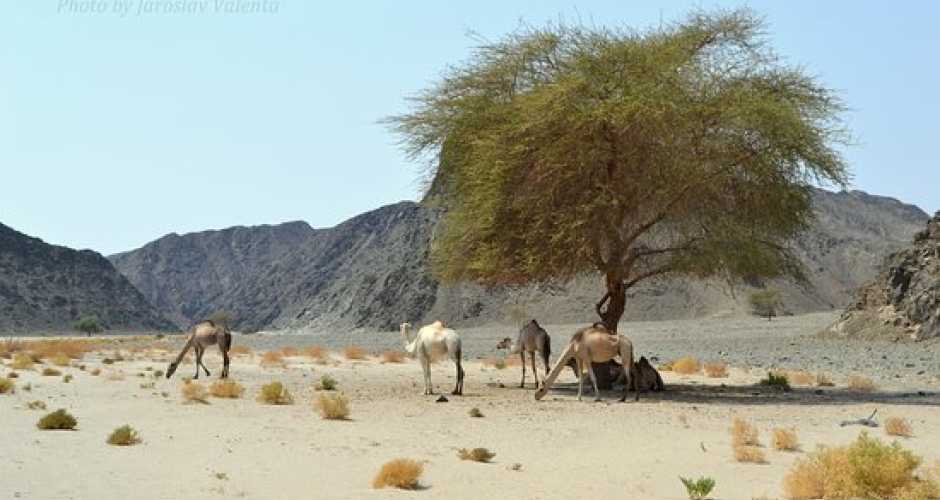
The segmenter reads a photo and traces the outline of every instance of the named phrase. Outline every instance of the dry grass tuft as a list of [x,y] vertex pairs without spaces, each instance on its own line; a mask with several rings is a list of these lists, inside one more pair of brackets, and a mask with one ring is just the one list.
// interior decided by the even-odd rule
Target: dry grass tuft
[[666,362],[657,366],[657,370],[661,372],[669,372],[673,371],[673,362]]
[[488,463],[496,454],[485,448],[475,448],[471,449],[462,449],[458,450],[458,457],[462,460],[467,460],[484,463]]
[[13,355],[10,367],[15,370],[28,370],[33,368],[34,362],[33,358],[25,352],[17,352]]
[[921,480],[914,474],[922,460],[896,443],[887,445],[863,432],[851,445],[836,447],[823,447],[797,462],[784,479],[784,490],[788,498],[798,500],[824,498],[828,499],[845,498],[906,498],[923,500],[937,497],[940,492],[940,486],[932,479]]
[[59,409],[42,417],[37,423],[37,427],[42,430],[73,430],[77,424],[77,420],[64,409]]
[[221,398],[237,399],[241,397],[245,391],[244,387],[239,384],[235,381],[231,379],[226,379],[222,380],[218,380],[212,383],[209,388],[209,394],[214,397]]
[[89,371],[89,374],[93,376],[97,376],[100,375],[101,371],[101,369],[96,367]]
[[831,379],[827,374],[821,372],[816,374],[816,380],[815,382],[818,387],[831,387],[835,385]]
[[311,359],[315,362],[319,364],[325,364],[329,359],[329,353],[325,349],[320,346],[309,346],[303,350],[303,354]]
[[19,375],[16,371],[12,371],[7,374],[7,378],[11,379],[15,379],[19,377]]
[[110,435],[107,440],[107,444],[118,446],[130,446],[138,444],[142,441],[137,431],[128,425],[124,425],[124,426],[116,428]]
[[867,393],[872,392],[876,389],[874,382],[869,378],[857,375],[854,375],[849,377],[847,385],[850,390]]
[[31,410],[46,410],[47,408],[46,403],[40,400],[35,400],[27,403],[27,408]]
[[420,462],[408,459],[396,459],[384,464],[372,482],[372,487],[378,489],[388,487],[392,487],[411,490],[418,488],[419,484],[419,479],[423,472],[423,466]]
[[68,339],[60,339],[58,340],[41,340],[24,342],[22,348],[28,351],[33,358],[37,360],[42,359],[51,359],[60,355],[63,355],[71,359],[80,359],[87,353],[97,349],[100,345],[100,341],[90,340]]
[[261,356],[260,365],[267,368],[284,368],[286,365],[283,356],[280,352],[274,351],[268,351]]
[[701,369],[699,361],[695,358],[690,356],[688,356],[675,360],[672,364],[672,371],[679,374],[686,375],[697,374]]
[[346,359],[353,360],[361,360],[366,358],[366,354],[365,350],[358,346],[354,345],[351,345],[344,348],[344,355]]
[[791,371],[787,373],[788,381],[794,385],[803,386],[811,386],[815,384],[817,377],[810,373],[805,371]]
[[11,394],[15,393],[15,383],[11,380],[7,378],[0,378],[0,394]]
[[772,445],[775,450],[782,451],[797,451],[799,448],[798,438],[795,430],[789,429],[778,428],[773,430]]
[[278,381],[263,385],[259,393],[258,401],[266,404],[277,405],[288,405],[293,403],[293,397],[284,385]]
[[909,437],[913,436],[912,428],[908,421],[902,418],[896,417],[890,417],[885,420],[884,427],[886,433],[892,436]]
[[475,418],[480,418],[484,417],[484,414],[476,407],[469,409],[469,416]]
[[714,378],[724,378],[728,377],[728,367],[726,363],[722,362],[718,362],[716,363],[706,363],[703,365],[703,369],[707,377]]
[[734,457],[737,462],[764,464],[768,462],[762,449],[756,446],[733,446]]
[[63,375],[61,371],[50,367],[46,367],[42,370],[41,375],[46,376],[58,376]]
[[280,351],[281,355],[285,357],[292,357],[296,356],[300,353],[299,352],[297,348],[292,346],[284,346]]
[[49,358],[49,361],[53,364],[57,366],[63,366],[61,367],[69,366],[71,362],[71,358],[64,353],[58,352]]
[[316,390],[321,391],[332,391],[336,389],[337,385],[337,381],[327,374],[324,374],[316,386]]
[[62,379],[63,383],[70,383],[73,379],[74,378],[72,374],[65,374]]
[[395,350],[386,350],[381,355],[381,359],[382,363],[400,363],[404,362],[405,356],[403,352]]
[[114,370],[109,372],[105,378],[109,381],[121,381],[125,379],[125,375],[122,371],[118,370]]
[[315,403],[315,407],[319,411],[322,418],[328,420],[346,420],[350,412],[348,399],[345,395],[341,394],[321,394]]
[[244,345],[237,345],[230,348],[229,353],[232,355],[242,355],[249,356],[253,354],[253,350],[249,347]]
[[185,403],[199,403],[208,404],[208,392],[205,386],[198,382],[190,380],[186,380],[180,389]]
[[736,447],[743,446],[759,446],[758,431],[753,425],[741,418],[734,418],[732,424],[732,428],[730,429],[732,437],[732,446]]

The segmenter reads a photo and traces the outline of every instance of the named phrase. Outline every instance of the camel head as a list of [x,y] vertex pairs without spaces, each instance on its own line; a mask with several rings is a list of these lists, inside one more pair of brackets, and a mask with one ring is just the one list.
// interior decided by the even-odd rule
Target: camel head
[[167,369],[166,374],[166,378],[169,379],[175,372],[177,368],[179,363],[175,361],[170,363]]
[[543,386],[542,385],[535,393],[535,398],[537,401],[542,399],[546,394],[547,393],[547,389]]
[[510,338],[507,337],[502,340],[496,345],[496,349],[510,349],[512,345],[512,342]]
[[412,325],[407,322],[400,324],[400,330],[404,347],[406,352],[413,353],[415,343],[409,339],[409,333],[411,329]]

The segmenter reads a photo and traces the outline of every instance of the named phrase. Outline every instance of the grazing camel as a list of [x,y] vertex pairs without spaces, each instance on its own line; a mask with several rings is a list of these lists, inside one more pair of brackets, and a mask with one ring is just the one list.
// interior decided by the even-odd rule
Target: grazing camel
[[545,372],[547,377],[550,368],[549,363],[551,348],[551,342],[549,334],[533,319],[521,328],[515,342],[507,337],[497,344],[496,349],[509,349],[510,354],[520,354],[522,363],[522,380],[519,387],[524,389],[526,371],[525,360],[525,353],[529,352],[536,390],[539,386],[536,364],[536,351],[540,353],[545,367]]
[[228,378],[230,361],[228,353],[232,342],[231,332],[225,325],[216,325],[212,320],[205,320],[192,327],[189,337],[181,352],[174,361],[169,364],[166,374],[168,379],[172,376],[190,348],[195,350],[196,371],[194,379],[198,379],[200,366],[205,370],[206,376],[212,376],[202,361],[203,355],[207,346],[218,344],[223,357],[223,367],[221,378]]
[[430,370],[430,364],[439,359],[449,356],[456,364],[457,382],[452,394],[457,395],[463,395],[464,371],[461,364],[462,348],[461,339],[455,330],[445,327],[441,321],[436,321],[432,324],[421,327],[413,340],[409,341],[409,333],[412,326],[410,323],[402,323],[400,328],[405,350],[409,355],[415,357],[420,361],[424,375],[425,389],[424,394],[429,395],[433,393],[432,388]]
[[[597,384],[597,380],[592,367],[592,363],[603,363],[619,356],[623,365],[630,368],[625,374],[626,380],[620,402],[625,401],[628,391],[633,387],[637,372],[636,366],[633,361],[633,346],[631,341],[624,336],[611,333],[607,329],[595,326],[591,326],[577,331],[568,344],[545,379],[541,388],[536,391],[534,399],[539,400],[543,398],[561,371],[568,363],[570,359],[575,358],[578,366],[578,373],[582,373],[586,367],[593,386],[596,401],[601,400]],[[583,377],[578,376],[578,401],[582,398]],[[639,400],[639,390],[636,390],[636,400]]]

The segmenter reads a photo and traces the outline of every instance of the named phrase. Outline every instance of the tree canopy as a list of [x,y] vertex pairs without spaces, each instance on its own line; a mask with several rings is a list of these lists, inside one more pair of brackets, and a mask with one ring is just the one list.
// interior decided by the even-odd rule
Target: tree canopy
[[811,222],[813,184],[845,185],[849,172],[835,146],[849,141],[839,115],[845,110],[838,96],[798,66],[785,64],[766,43],[763,21],[749,10],[692,13],[685,21],[645,31],[552,24],[541,28],[525,27],[497,41],[482,41],[468,61],[448,69],[437,83],[412,98],[410,112],[387,119],[411,158],[429,160],[428,180],[446,195],[447,211],[431,245],[435,273],[446,282],[468,280],[486,284],[520,284],[566,278],[594,269],[605,275],[607,311],[597,311],[614,328],[622,315],[626,290],[647,279],[664,276],[748,278],[802,277],[800,265],[787,245]]
[[102,328],[98,320],[97,316],[91,315],[93,316],[83,316],[73,324],[73,328],[78,331],[85,333],[90,336],[92,334],[101,332]]

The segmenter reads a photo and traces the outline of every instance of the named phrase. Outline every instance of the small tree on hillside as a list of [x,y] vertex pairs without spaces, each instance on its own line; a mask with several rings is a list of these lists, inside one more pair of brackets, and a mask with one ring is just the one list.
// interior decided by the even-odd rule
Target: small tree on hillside
[[749,300],[753,314],[760,316],[765,317],[770,321],[774,317],[778,315],[778,310],[782,305],[779,292],[775,290],[765,290],[752,293],[749,297]]
[[465,64],[448,69],[440,81],[414,98],[412,112],[387,119],[412,158],[429,158],[428,184],[444,193],[447,211],[432,243],[432,262],[437,276],[446,282],[467,280],[485,284],[521,284],[571,278],[588,270],[602,275],[605,291],[595,311],[615,331],[624,311],[627,290],[647,280],[667,276],[738,278],[802,277],[800,264],[787,246],[812,220],[812,184],[823,182],[844,185],[849,174],[834,145],[848,139],[839,119],[843,107],[835,95],[799,67],[784,64],[765,43],[763,22],[749,10],[690,15],[684,22],[646,31],[558,25],[523,29],[497,41],[484,41]]
[[73,328],[78,331],[86,333],[87,337],[102,331],[102,329],[97,317],[98,316],[84,316],[73,324]]

